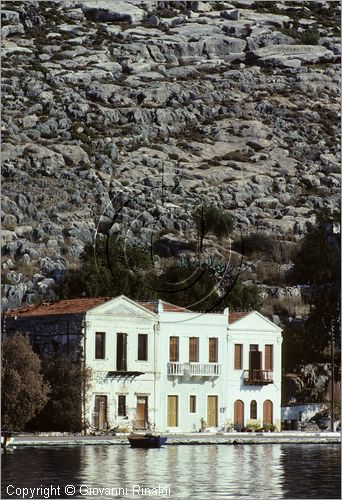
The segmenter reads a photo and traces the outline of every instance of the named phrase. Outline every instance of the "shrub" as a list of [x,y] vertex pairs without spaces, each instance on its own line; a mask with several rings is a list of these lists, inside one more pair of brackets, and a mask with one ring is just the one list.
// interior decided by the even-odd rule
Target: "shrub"
[[232,216],[227,212],[214,206],[207,206],[200,208],[196,209],[193,215],[197,228],[199,234],[203,236],[208,233],[211,233],[220,238],[224,236],[228,236],[232,231],[234,227],[234,220]]

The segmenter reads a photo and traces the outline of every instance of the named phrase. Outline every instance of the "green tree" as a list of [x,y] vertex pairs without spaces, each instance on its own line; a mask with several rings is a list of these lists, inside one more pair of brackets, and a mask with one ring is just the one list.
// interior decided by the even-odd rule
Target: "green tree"
[[115,296],[124,294],[135,300],[149,300],[159,298],[178,305],[200,311],[222,311],[225,307],[229,306],[236,310],[243,310],[260,309],[260,299],[257,287],[244,285],[240,281],[230,277],[221,281],[216,274],[216,266],[204,268],[197,267],[189,261],[183,262],[181,266],[173,261],[163,260],[159,270],[153,268],[149,253],[144,249],[130,246],[124,247],[122,241],[109,239],[107,244],[106,240],[100,240],[97,245],[95,254],[92,244],[87,244],[82,255],[80,270],[67,272],[61,281],[58,290],[59,298],[73,298],[82,296]]
[[86,244],[82,254],[80,268],[76,270],[69,270],[60,281],[56,291],[59,298],[74,298],[82,296],[92,297],[101,296],[115,296],[123,294],[138,300],[151,299],[151,290],[149,286],[154,273],[151,259],[149,254],[145,249],[128,245],[125,247],[122,241],[112,238],[104,239],[97,240],[95,247],[92,243]]
[[197,229],[199,235],[205,236],[206,234],[211,233],[220,238],[224,236],[228,237],[232,231],[234,227],[234,220],[232,216],[226,211],[218,208],[214,206],[206,206],[197,208],[194,212],[193,216]]
[[5,338],[2,345],[2,375],[1,379],[2,383],[1,391],[2,399],[2,425],[6,430],[19,431],[23,431],[26,425],[47,403],[50,390],[49,384],[44,380],[41,369],[41,362],[37,354],[34,353],[27,338],[17,332],[15,335]]
[[85,368],[81,362],[75,362],[67,356],[56,355],[52,357],[44,357],[42,362],[44,374],[51,387],[51,393],[49,401],[41,412],[30,422],[28,426],[30,430],[50,431],[81,432],[85,426],[82,417],[83,411],[83,398],[87,397],[91,376],[91,369]]
[[341,293],[340,282],[341,265],[340,234],[333,231],[333,227],[338,228],[336,224],[339,220],[338,214],[334,217],[321,211],[317,218],[317,223],[313,229],[305,235],[300,250],[294,260],[294,266],[291,278],[293,282],[310,285],[310,291],[307,300],[310,305],[310,312],[305,324],[305,330],[302,337],[307,351],[311,355],[311,359],[322,359],[323,350],[329,345],[331,338],[331,332],[334,332],[336,345],[340,345],[340,297]]
[[261,300],[258,288],[253,285],[245,285],[238,279],[234,280],[231,276],[228,280],[219,281],[213,274],[213,270],[197,268],[189,263],[186,267],[179,267],[175,266],[169,267],[159,276],[155,284],[161,298],[167,301],[183,307],[188,307],[193,310],[204,312],[208,311],[215,312],[221,312],[224,308],[228,307],[235,311],[241,311],[258,310],[261,306]]

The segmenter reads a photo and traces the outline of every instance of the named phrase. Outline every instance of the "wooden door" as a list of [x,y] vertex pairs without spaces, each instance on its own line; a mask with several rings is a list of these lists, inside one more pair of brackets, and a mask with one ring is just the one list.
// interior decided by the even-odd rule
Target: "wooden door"
[[173,396],[168,396],[167,403],[167,426],[170,427],[178,427],[178,396],[177,396],[171,395]]
[[208,396],[207,407],[207,426],[210,427],[217,427],[218,423],[218,412],[217,414],[218,407],[217,400],[217,396]]
[[269,400],[265,400],[263,404],[263,426],[273,424],[273,403]]
[[234,423],[235,425],[244,426],[244,403],[240,400],[236,400],[234,404]]
[[97,429],[105,429],[107,425],[107,396],[95,396],[95,407],[94,424]]
[[137,397],[136,413],[135,426],[136,429],[146,429],[147,427],[148,404],[147,397]]

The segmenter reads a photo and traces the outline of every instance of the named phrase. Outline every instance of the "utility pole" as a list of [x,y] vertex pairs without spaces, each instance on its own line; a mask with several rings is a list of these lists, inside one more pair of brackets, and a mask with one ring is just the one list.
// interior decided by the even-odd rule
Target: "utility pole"
[[334,326],[332,323],[330,332],[331,336],[331,387],[331,432],[334,432]]

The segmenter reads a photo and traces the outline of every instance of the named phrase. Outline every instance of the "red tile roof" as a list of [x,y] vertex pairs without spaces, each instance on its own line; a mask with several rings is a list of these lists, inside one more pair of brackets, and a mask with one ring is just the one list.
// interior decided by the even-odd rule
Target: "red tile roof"
[[[193,312],[183,307],[179,306],[163,301],[161,301],[163,306],[163,311],[166,312]],[[145,301],[147,302],[139,301],[138,303],[147,309],[153,312],[157,312],[158,305],[158,301],[156,300],[154,301]]]
[[[45,303],[37,305],[32,305],[5,312],[5,317],[13,317],[17,316],[24,317],[52,315],[74,314],[83,313],[112,299],[111,297],[99,297],[95,298],[82,298],[62,300],[54,303]],[[164,312],[193,312],[188,309],[161,300]],[[158,300],[153,301],[138,301],[136,302],[151,312],[157,312]],[[230,312],[228,321],[230,325],[249,314],[249,312]]]
[[241,319],[249,314],[251,312],[229,312],[228,323],[231,324]]
[[110,297],[98,297],[96,298],[82,298],[62,300],[54,303],[44,303],[37,305],[32,305],[13,310],[6,312],[6,317],[13,317],[18,316],[22,317],[39,316],[52,315],[73,314],[85,312],[110,300]]

